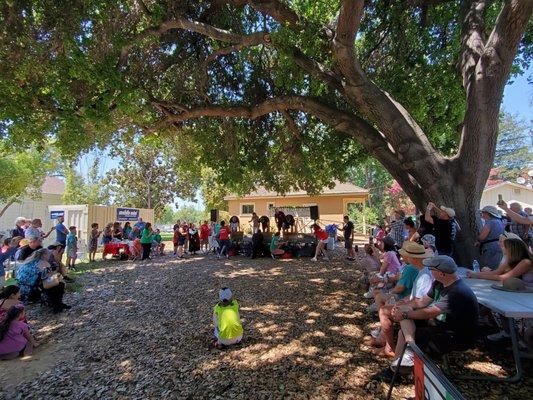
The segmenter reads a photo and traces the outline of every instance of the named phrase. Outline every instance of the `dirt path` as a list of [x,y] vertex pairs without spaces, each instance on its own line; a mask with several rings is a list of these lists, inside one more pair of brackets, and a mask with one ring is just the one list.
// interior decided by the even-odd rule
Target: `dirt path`
[[[369,376],[387,366],[387,362],[377,360],[363,344],[363,339],[376,322],[364,312],[368,302],[362,296],[356,265],[340,260],[328,263],[311,263],[307,260],[290,260],[286,261],[200,258],[178,261],[168,256],[145,263],[112,262],[102,263],[102,269],[92,271],[78,278],[83,287],[82,292],[67,294],[66,302],[75,306],[67,313],[58,317],[44,312],[38,306],[29,311],[32,328],[48,343],[37,350],[31,361],[0,362],[0,384],[4,398],[45,399],[51,398],[92,399],[209,399],[220,398],[243,399],[313,398],[320,399],[381,399],[388,387],[384,384],[367,386]],[[240,303],[245,333],[244,345],[224,352],[206,350],[212,332],[211,313],[220,286],[231,286]],[[464,391],[481,395],[485,398],[526,398],[531,378],[522,385],[502,386],[484,384],[481,393],[479,387],[461,386]],[[395,393],[398,399],[413,393],[408,384]]]

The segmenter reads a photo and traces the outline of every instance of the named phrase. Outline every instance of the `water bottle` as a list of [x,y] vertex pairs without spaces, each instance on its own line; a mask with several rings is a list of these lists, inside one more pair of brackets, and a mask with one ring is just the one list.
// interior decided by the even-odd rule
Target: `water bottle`
[[474,273],[475,272],[480,272],[480,265],[478,261],[476,260],[474,260],[472,265]]

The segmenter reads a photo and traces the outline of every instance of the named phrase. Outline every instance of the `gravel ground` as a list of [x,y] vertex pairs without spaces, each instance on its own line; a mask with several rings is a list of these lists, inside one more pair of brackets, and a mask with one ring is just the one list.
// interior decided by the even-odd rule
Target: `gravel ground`
[[[388,387],[384,384],[369,384],[369,377],[386,366],[388,362],[376,360],[362,341],[376,322],[364,312],[368,303],[358,282],[360,275],[356,263],[349,263],[338,256],[337,261],[312,263],[307,260],[252,260],[236,257],[228,261],[204,257],[178,261],[168,255],[145,263],[108,261],[98,263],[98,268],[76,278],[81,290],[66,295],[66,302],[73,305],[72,310],[60,316],[53,316],[37,306],[30,309],[29,318],[35,332],[45,343],[30,361],[10,361],[0,363],[0,399],[31,399],[66,398],[85,399],[279,399],[383,399]],[[230,286],[240,303],[245,335],[242,346],[223,351],[206,349],[212,334],[211,312],[221,286]],[[533,381],[530,363],[525,365],[527,379],[520,384],[456,383],[468,399],[522,399],[530,397]],[[481,352],[460,355],[455,364],[463,366],[475,361],[475,367],[497,374],[502,372]],[[394,399],[406,398],[414,394],[411,384],[395,388]],[[492,356],[500,363],[509,364],[509,352],[503,351]]]

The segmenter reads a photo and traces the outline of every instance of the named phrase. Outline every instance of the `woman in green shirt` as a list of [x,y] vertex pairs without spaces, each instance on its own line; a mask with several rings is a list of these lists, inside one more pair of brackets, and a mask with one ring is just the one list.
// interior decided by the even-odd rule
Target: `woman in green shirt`
[[143,229],[140,241],[143,248],[142,260],[148,259],[150,255],[151,248],[154,235],[152,230],[151,223],[146,223],[145,228]]

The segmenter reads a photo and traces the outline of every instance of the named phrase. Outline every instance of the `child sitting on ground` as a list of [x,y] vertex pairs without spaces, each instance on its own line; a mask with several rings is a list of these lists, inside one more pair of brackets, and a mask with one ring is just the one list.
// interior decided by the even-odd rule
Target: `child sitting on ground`
[[5,360],[13,359],[19,356],[27,356],[32,354],[34,348],[38,346],[39,344],[34,338],[29,331],[28,325],[24,322],[25,316],[24,305],[20,303],[11,307],[7,312],[5,318],[0,325],[0,359]]
[[162,237],[159,229],[155,229],[155,234],[153,238],[153,244],[152,244],[154,252],[157,255],[164,255],[164,249],[165,245],[162,241]]
[[78,246],[77,244],[78,240],[76,234],[76,227],[72,225],[69,229],[69,233],[66,239],[66,249],[67,259],[66,264],[67,268],[74,269],[77,256]]
[[213,321],[215,327],[214,332],[213,346],[219,349],[232,345],[240,343],[243,335],[243,330],[239,314],[239,304],[233,297],[231,289],[224,287],[219,292],[219,300],[220,300],[214,308]]

